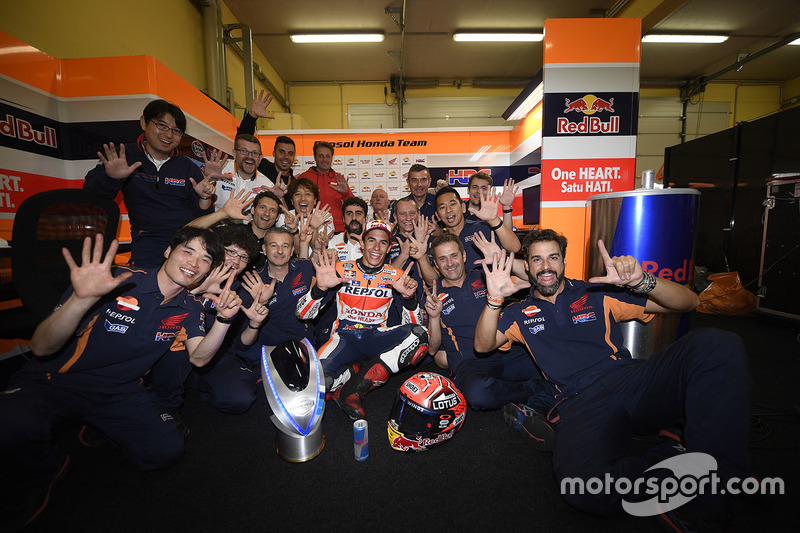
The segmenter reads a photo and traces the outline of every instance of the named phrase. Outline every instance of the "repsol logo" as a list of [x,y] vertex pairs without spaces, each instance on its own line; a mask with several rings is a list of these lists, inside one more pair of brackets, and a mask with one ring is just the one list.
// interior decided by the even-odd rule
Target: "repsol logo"
[[344,293],[359,296],[369,296],[379,298],[387,298],[392,296],[391,290],[365,287],[354,287],[347,285],[343,290]]
[[115,319],[122,320],[131,324],[135,323],[135,318],[107,309],[106,312],[110,317]]

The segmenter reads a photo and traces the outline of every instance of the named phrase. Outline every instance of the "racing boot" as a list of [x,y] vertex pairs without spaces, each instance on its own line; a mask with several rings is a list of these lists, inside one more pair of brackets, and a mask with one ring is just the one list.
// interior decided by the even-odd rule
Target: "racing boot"
[[364,396],[370,391],[384,384],[391,375],[391,371],[379,357],[361,364],[347,382],[334,392],[334,400],[351,419],[356,420],[366,417],[362,402]]

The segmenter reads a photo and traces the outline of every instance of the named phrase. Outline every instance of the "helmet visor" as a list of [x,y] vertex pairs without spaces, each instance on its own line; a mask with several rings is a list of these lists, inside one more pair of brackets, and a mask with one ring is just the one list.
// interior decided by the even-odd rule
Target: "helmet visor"
[[435,412],[424,408],[409,401],[407,397],[400,393],[398,393],[395,398],[390,415],[390,421],[396,426],[396,430],[407,437],[430,435],[437,430],[436,423],[438,416]]

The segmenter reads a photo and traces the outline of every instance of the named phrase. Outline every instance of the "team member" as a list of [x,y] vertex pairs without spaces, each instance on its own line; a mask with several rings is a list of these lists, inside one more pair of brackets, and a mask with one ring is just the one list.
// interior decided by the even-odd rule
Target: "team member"
[[172,420],[160,417],[161,409],[140,385],[141,376],[177,341],[183,341],[193,365],[202,366],[210,361],[228,330],[228,322],[240,309],[241,300],[227,288],[214,298],[220,320],[205,328],[202,303],[185,290],[203,279],[224,254],[217,239],[210,231],[187,227],[177,232],[163,254],[167,258],[160,268],[147,271],[111,266],[118,246],[115,240],[101,259],[103,239],[99,234],[92,249],[91,239],[85,239],[80,267],[65,250],[64,256],[70,268],[71,285],[58,308],[38,326],[29,345],[35,357],[11,378],[5,392],[0,395],[0,483],[4,487],[3,508],[18,505],[19,527],[45,507],[51,485],[64,470],[69,456],[57,457],[51,438],[55,423],[65,419],[77,419],[96,427],[136,466],[144,471],[164,468],[176,462],[183,454],[184,434]]
[[390,205],[390,200],[387,192],[381,188],[376,188],[372,194],[369,202],[370,208],[366,218],[369,220],[383,220],[389,222],[394,222],[391,212]]
[[243,283],[250,295],[260,294],[260,302],[268,307],[269,313],[254,342],[245,344],[237,340],[234,346],[236,359],[240,361],[240,367],[250,372],[250,378],[244,376],[236,381],[229,381],[218,386],[220,393],[224,390],[226,395],[234,402],[244,407],[249,407],[255,401],[258,390],[257,382],[260,377],[262,348],[269,353],[277,345],[289,340],[299,340],[306,338],[313,341],[314,327],[311,322],[298,319],[295,313],[298,302],[310,289],[314,275],[314,268],[310,260],[294,258],[293,234],[283,228],[273,227],[267,232],[265,248],[267,259],[267,264],[256,272],[246,272]]
[[114,198],[121,189],[130,219],[132,239],[131,263],[137,268],[152,268],[160,266],[172,235],[194,218],[212,212],[213,184],[210,180],[221,177],[221,170],[228,158],[214,153],[210,161],[203,155],[205,165],[202,171],[192,160],[179,154],[177,148],[186,129],[186,118],[180,108],[163,100],[154,100],[145,107],[139,122],[143,132],[136,143],[120,145],[118,154],[113,143],[105,144],[103,153],[98,152],[100,163],[86,175],[83,187],[103,197]]
[[517,252],[520,248],[520,242],[511,229],[504,225],[502,220],[498,215],[498,199],[493,193],[483,197],[479,211],[469,208],[479,218],[479,222],[468,221],[464,218],[465,206],[458,193],[454,188],[447,186],[437,192],[436,196],[437,216],[444,226],[446,231],[459,237],[464,247],[467,257],[466,262],[467,268],[476,268],[475,262],[483,258],[478,249],[472,242],[476,231],[482,233],[488,242],[491,238],[492,232],[496,235],[498,244],[504,249],[510,252]]
[[[445,353],[437,357],[437,364],[450,369],[453,380],[473,409],[497,409],[510,402],[530,403],[552,407],[555,389],[545,384],[531,357],[518,345],[513,345],[508,352],[494,352],[488,357],[477,358],[473,350],[475,327],[480,316],[486,296],[486,288],[483,270],[467,269],[465,262],[466,254],[459,238],[449,233],[445,233],[432,240],[431,248],[436,268],[441,274],[437,299],[440,303],[440,320],[434,321],[429,320],[429,334],[434,338],[433,329],[441,327],[444,331],[436,338],[441,338],[441,347]],[[429,352],[436,353],[438,347],[432,341],[429,345]]]
[[[336,288],[335,299],[337,318],[330,340],[320,348],[319,354],[329,391],[348,416],[354,419],[364,418],[363,398],[371,390],[383,384],[393,374],[418,362],[427,352],[428,335],[424,327],[420,325],[422,318],[416,295],[417,282],[410,278],[407,273],[384,264],[392,238],[390,227],[384,221],[370,221],[364,232],[364,255],[360,260],[344,262],[328,260],[327,254],[318,254],[318,261],[315,265],[316,276],[310,292],[303,296],[297,305],[297,316],[302,319],[315,319],[328,292]],[[386,327],[389,308],[395,301],[394,290],[402,297],[402,325]]]
[[328,245],[332,249],[336,251],[339,261],[354,261],[362,256],[362,236],[366,223],[366,218],[367,204],[363,199],[356,197],[352,197],[344,200],[342,207],[343,219],[345,226],[345,231],[333,236]]
[[245,189],[256,194],[262,191],[271,190],[274,194],[275,190],[273,182],[258,170],[258,165],[262,158],[260,141],[255,136],[246,134],[238,134],[234,141],[234,160],[228,162],[222,170],[223,178],[217,181],[216,192],[215,209],[220,211],[234,190],[240,191]]
[[[147,379],[148,389],[169,415],[177,418],[177,410],[182,405],[185,387],[194,388],[200,391],[201,397],[221,412],[239,414],[249,409],[249,404],[243,406],[228,395],[224,386],[217,386],[218,383],[237,382],[243,378],[242,371],[246,372],[228,351],[238,331],[244,332],[246,341],[253,342],[256,333],[242,327],[248,324],[261,324],[263,317],[252,315],[249,310],[253,299],[248,299],[241,283],[243,273],[258,255],[260,247],[254,235],[247,227],[240,224],[227,224],[212,228],[223,248],[224,260],[201,284],[192,288],[191,293],[201,297],[210,294],[218,294],[226,285],[246,302],[244,308],[246,312],[236,316],[230,334],[221,345],[219,354],[210,364],[198,369],[193,369],[185,350],[175,347],[155,364]],[[216,313],[212,300],[203,298],[208,321],[213,323]]]
[[[466,208],[465,215],[466,219],[472,221],[480,221],[476,214],[480,209],[482,198],[487,197],[492,193],[493,182],[492,178],[489,174],[482,172],[477,172],[471,176],[468,182],[468,191],[469,197],[465,204]],[[505,180],[502,193],[498,196],[498,200],[502,207],[503,211],[503,224],[513,231],[513,221],[512,216],[514,199],[519,190],[512,178]]]
[[333,236],[335,229],[330,207],[327,205],[321,206],[319,201],[320,195],[320,190],[314,182],[306,178],[298,177],[290,185],[286,195],[293,206],[292,210],[283,209],[283,213],[276,224],[280,227],[286,227],[295,233],[295,248],[301,257],[308,257],[307,250],[300,247],[300,237],[298,233],[300,220],[306,220],[310,229],[328,239]]
[[318,200],[321,204],[330,206],[335,232],[345,231],[341,210],[343,199],[354,196],[345,178],[342,174],[331,169],[334,151],[333,145],[324,141],[316,141],[313,147],[315,165],[299,175],[297,179],[304,178],[314,183],[318,189]]
[[409,169],[407,176],[407,182],[410,192],[409,197],[413,199],[420,213],[432,220],[436,212],[436,208],[435,195],[428,192],[431,181],[428,168],[421,164],[414,164]]
[[[632,359],[624,345],[619,321],[634,319],[649,320],[654,312],[688,312],[699,304],[698,296],[686,287],[644,272],[638,261],[630,256],[610,257],[601,240],[598,244],[607,275],[590,279],[588,283],[564,277],[567,239],[551,230],[532,230],[525,240],[525,263],[532,286],[530,298],[500,310],[505,298],[528,284],[510,280],[512,258],[494,257],[491,271],[486,265],[487,302],[476,327],[475,352],[488,352],[510,340],[523,343],[536,361],[544,376],[559,390],[556,406],[549,415],[551,422],[556,420],[553,465],[559,483],[566,478],[638,480],[649,467],[677,453],[675,442],[658,444],[640,457],[628,457],[631,435],[672,426],[685,417],[685,450],[710,454],[717,462],[721,486],[732,477],[746,478],[749,474],[748,441],[751,384],[742,343],[736,335],[716,330],[695,330],[645,361]],[[724,517],[725,496],[705,493],[683,507],[661,514],[666,520],[688,522],[696,519],[713,520]],[[622,512],[622,495],[613,486],[607,494],[564,494],[566,501],[577,508],[600,516]]]
[[[281,135],[276,138],[273,149],[273,162],[269,162],[266,158],[262,158],[257,169],[276,185],[277,189],[272,191],[281,199],[294,177],[292,168],[295,161],[295,142],[289,137]],[[237,130],[237,134],[246,134],[255,135],[257,118],[275,118],[270,116],[267,110],[268,105],[273,99],[272,94],[261,89],[260,93],[254,95],[254,99],[248,112],[244,116]]]

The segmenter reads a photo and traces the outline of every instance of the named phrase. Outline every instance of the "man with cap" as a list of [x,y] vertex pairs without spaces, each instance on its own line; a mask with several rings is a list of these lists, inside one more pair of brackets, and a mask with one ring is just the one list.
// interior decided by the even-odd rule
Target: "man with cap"
[[[312,319],[317,316],[321,307],[334,296],[337,313],[331,337],[319,350],[319,355],[326,378],[326,386],[332,397],[349,417],[356,419],[366,416],[361,402],[366,394],[384,383],[392,375],[418,362],[427,353],[428,335],[422,324],[422,312],[416,297],[417,282],[408,276],[408,272],[384,264],[392,241],[392,231],[386,222],[375,220],[368,223],[363,234],[363,256],[355,261],[333,261],[325,254],[318,254],[315,263],[315,277],[311,289],[298,303],[296,313],[299,319]],[[402,320],[399,326],[387,327],[389,309],[393,304],[401,306]]]

